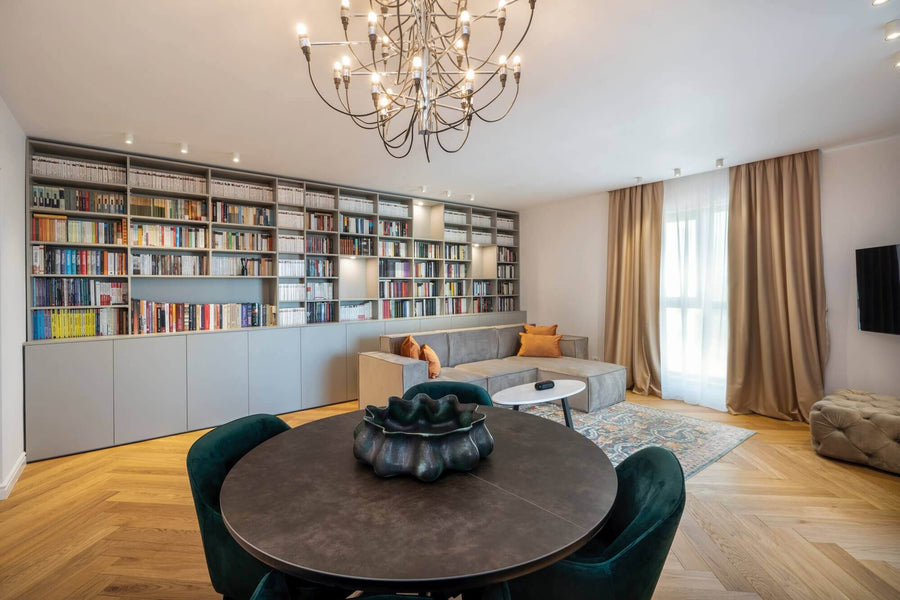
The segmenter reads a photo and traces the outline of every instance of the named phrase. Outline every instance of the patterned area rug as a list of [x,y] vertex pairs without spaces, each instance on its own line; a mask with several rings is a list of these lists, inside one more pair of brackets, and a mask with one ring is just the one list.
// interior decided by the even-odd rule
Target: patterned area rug
[[[627,402],[622,402],[595,413],[586,413],[576,410],[571,411],[576,430],[598,445],[616,466],[634,452],[649,446],[662,446],[672,451],[680,461],[687,479],[716,461],[755,433],[750,430],[685,416],[672,412]],[[523,407],[521,411],[564,423],[562,408],[555,404],[550,403]]]

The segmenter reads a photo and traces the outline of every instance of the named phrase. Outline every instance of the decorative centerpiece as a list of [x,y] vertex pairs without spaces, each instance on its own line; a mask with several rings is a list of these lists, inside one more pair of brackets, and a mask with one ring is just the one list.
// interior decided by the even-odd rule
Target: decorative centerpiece
[[469,471],[475,468],[481,459],[487,457],[493,450],[493,439],[485,424],[486,415],[479,413],[477,404],[461,404],[454,394],[435,400],[424,394],[419,394],[408,400],[391,396],[386,407],[368,406],[363,420],[354,431],[354,457],[372,466],[377,476],[388,477],[407,474],[427,482],[437,480],[445,470]]

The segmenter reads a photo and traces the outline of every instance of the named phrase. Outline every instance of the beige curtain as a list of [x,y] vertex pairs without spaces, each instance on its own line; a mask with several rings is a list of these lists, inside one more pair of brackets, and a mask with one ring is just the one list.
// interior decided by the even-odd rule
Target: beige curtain
[[808,420],[810,406],[823,396],[823,372],[828,352],[825,318],[825,296],[821,231],[818,150],[734,167],[730,171],[731,193],[729,219],[729,349],[727,379],[727,406],[732,413],[756,413],[779,419]]
[[661,395],[659,333],[659,295],[663,186],[661,182],[610,192],[605,333],[605,361],[627,366],[627,385],[637,393]]

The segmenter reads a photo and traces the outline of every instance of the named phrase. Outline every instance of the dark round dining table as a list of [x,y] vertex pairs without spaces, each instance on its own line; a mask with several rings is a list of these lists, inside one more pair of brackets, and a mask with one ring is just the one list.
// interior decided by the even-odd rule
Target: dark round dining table
[[240,545],[261,562],[287,574],[329,586],[376,592],[445,592],[469,589],[512,579],[556,562],[584,545],[602,528],[618,492],[616,473],[605,453],[585,437],[562,425],[534,415],[493,407],[480,407],[495,442],[494,451],[471,472],[448,472],[436,481],[427,484],[409,477],[381,478],[353,456],[353,430],[362,419],[363,411],[322,419],[279,434],[250,451],[230,470],[221,489],[220,506],[227,528]]

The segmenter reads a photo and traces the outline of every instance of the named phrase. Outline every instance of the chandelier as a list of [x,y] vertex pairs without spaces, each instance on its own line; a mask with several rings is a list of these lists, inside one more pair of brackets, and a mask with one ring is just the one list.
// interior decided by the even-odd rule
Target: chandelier
[[[429,161],[432,141],[448,154],[458,152],[467,141],[474,120],[496,122],[508,115],[518,96],[522,64],[516,52],[529,31],[533,19],[535,0],[500,0],[496,7],[477,14],[470,11],[467,0],[369,0],[367,13],[353,13],[349,0],[341,0],[340,17],[344,40],[311,42],[304,24],[296,25],[300,47],[306,59],[310,80],[318,96],[332,109],[348,117],[361,128],[377,131],[387,152],[396,159],[408,156],[418,133],[422,138],[426,156]],[[312,46],[335,46],[344,48],[332,68],[335,101],[329,101],[316,81],[312,67]],[[508,8],[527,1],[530,8],[521,36],[506,54],[495,57],[503,42],[508,22]],[[361,39],[351,39],[351,26],[356,33],[356,23],[366,35]],[[366,82],[351,86],[352,80],[361,78]],[[509,85],[511,73],[515,85]]]

